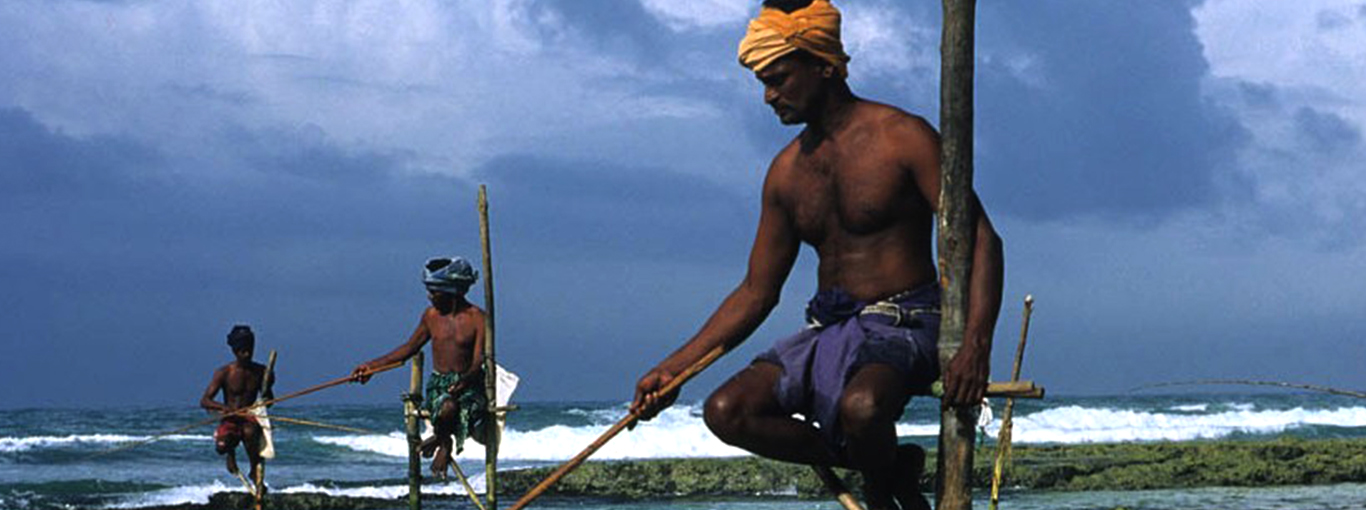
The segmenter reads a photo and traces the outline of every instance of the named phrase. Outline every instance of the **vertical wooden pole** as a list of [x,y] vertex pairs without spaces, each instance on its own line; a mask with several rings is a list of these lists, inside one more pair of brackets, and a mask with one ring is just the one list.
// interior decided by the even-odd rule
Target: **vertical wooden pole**
[[488,416],[485,421],[486,451],[486,465],[485,472],[487,508],[497,510],[497,485],[496,481],[498,448],[501,440],[497,419],[497,400],[495,350],[495,322],[494,279],[491,255],[490,227],[486,186],[481,184],[478,193],[478,205],[484,276],[485,312],[485,331],[484,360],[485,383],[488,408]]
[[408,501],[410,510],[421,510],[421,468],[420,445],[421,441],[420,428],[421,419],[419,403],[422,398],[422,373],[424,362],[424,352],[418,351],[412,358],[409,392],[404,396],[405,422],[408,447],[408,472],[409,492]]
[[[938,233],[939,266],[943,295],[941,328],[938,342],[940,366],[946,368],[962,344],[966,323],[969,277],[971,273],[976,218],[971,207],[973,136],[973,30],[975,22],[975,0],[943,0],[943,14],[940,128],[942,132],[941,184]],[[977,406],[942,407],[936,490],[936,507],[940,510],[965,510],[971,508],[971,480]]]
[[[272,349],[268,356],[268,362],[263,377],[261,388],[260,400],[267,400],[273,397],[273,383],[272,376],[277,359],[277,351]],[[264,500],[265,490],[265,471],[266,463],[263,457],[260,464],[257,468],[255,480],[255,501],[254,510],[263,510],[265,506]]]

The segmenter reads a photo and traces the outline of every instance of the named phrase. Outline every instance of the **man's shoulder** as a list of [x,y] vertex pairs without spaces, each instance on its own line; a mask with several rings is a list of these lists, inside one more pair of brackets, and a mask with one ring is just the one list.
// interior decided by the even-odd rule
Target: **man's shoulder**
[[874,101],[862,100],[859,104],[859,122],[862,128],[869,128],[902,136],[910,135],[919,136],[937,136],[935,129],[924,117],[907,111],[895,106]]
[[474,318],[482,319],[485,315],[486,312],[478,306],[471,303],[463,310],[459,313],[463,316]]

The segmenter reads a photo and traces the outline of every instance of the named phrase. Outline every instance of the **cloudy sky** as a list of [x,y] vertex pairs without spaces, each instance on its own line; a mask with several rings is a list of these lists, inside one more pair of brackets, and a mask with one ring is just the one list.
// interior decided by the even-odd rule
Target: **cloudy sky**
[[[333,379],[406,339],[425,303],[419,265],[432,254],[479,256],[476,186],[487,183],[492,203],[499,360],[524,377],[518,399],[628,399],[636,377],[690,336],[741,277],[757,215],[759,186],[770,157],[796,132],[775,122],[752,75],[735,64],[734,47],[758,0],[498,0],[445,2],[97,1],[14,0],[0,3],[0,335],[8,362],[0,374],[0,407],[193,404],[215,368],[231,359],[223,337],[235,322],[254,325],[260,350],[279,349],[282,391]],[[1234,376],[1366,388],[1366,178],[1366,0],[1278,2],[1133,0],[1121,2],[981,2],[978,19],[977,187],[1007,244],[1007,288],[993,364],[995,379],[1007,378],[1024,294],[1038,299],[1024,374],[1060,394],[1105,394],[1153,382]],[[854,92],[938,120],[938,1],[842,0]],[[699,398],[773,340],[798,328],[802,304],[814,289],[814,256],[806,249],[784,291],[784,302],[753,339],[690,386],[684,398]],[[321,393],[310,402],[395,402],[403,378],[390,375],[371,384]]]

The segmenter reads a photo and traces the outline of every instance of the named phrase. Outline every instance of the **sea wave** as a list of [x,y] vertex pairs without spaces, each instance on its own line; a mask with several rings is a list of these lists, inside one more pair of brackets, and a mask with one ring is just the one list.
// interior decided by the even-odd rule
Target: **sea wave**
[[[596,460],[615,460],[666,458],[708,458],[746,456],[748,452],[722,443],[706,428],[695,405],[678,405],[666,410],[650,422],[641,424],[632,431],[624,431],[593,455]],[[530,431],[506,430],[499,451],[499,459],[521,461],[556,461],[571,458],[608,429],[609,425],[577,426],[554,425]],[[392,457],[407,457],[407,445],[405,437],[397,432],[385,435],[313,436],[313,441]],[[476,442],[466,441],[466,447],[458,457],[462,459],[484,459],[484,448]]]
[[[1014,418],[1013,441],[1021,443],[1059,443],[1064,444],[1142,441],[1177,441],[1226,438],[1235,434],[1270,435],[1308,426],[1366,427],[1366,407],[1349,407],[1330,409],[1314,409],[1296,408],[1280,410],[1254,410],[1249,406],[1230,406],[1236,410],[1203,414],[1172,413],[1109,408],[1092,408],[1077,406],[1066,406],[1045,410]],[[998,420],[986,428],[989,435],[995,436],[1001,426]]]
[[[75,446],[96,445],[100,446],[119,443],[128,443],[152,439],[156,436],[108,434],[74,434],[65,436],[50,436],[0,437],[0,453],[13,453],[45,448],[69,448]],[[213,437],[205,435],[168,435],[155,438],[159,440],[178,441],[211,441]]]
[[212,483],[193,485],[179,486],[127,496],[110,504],[105,508],[140,508],[154,506],[166,506],[186,504],[207,504],[213,494],[220,492],[246,492],[243,486],[230,486],[216,480]]
[[[1225,438],[1235,434],[1269,435],[1311,426],[1366,427],[1366,407],[1267,409],[1256,410],[1256,406],[1230,403],[1205,407],[1200,405],[1135,409],[1070,405],[1015,415],[1013,441],[1019,443],[1071,444],[1140,441],[1175,441]],[[653,421],[641,424],[633,431],[624,431],[595,454],[594,459],[613,460],[746,456],[747,452],[723,443],[705,427],[696,404],[669,408]],[[554,425],[532,430],[507,429],[499,454],[501,459],[517,461],[561,461],[573,456],[607,430],[608,425],[577,426]],[[403,434],[395,432],[387,435],[312,436],[315,442],[391,457],[407,457],[407,444]],[[920,420],[897,423],[896,430],[899,438],[926,439],[936,437],[940,429],[937,422],[926,416]],[[484,449],[470,440],[458,458],[475,460],[484,458]],[[984,427],[988,436],[996,437],[1001,421],[994,420]]]

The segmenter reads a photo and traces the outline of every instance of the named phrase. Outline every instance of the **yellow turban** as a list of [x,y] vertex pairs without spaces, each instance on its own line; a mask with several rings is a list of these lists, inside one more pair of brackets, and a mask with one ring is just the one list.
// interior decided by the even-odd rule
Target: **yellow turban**
[[840,12],[827,0],[815,0],[805,8],[788,13],[776,8],[764,6],[759,15],[749,23],[746,35],[740,42],[738,53],[740,63],[756,72],[760,71],[778,59],[799,49],[806,51],[836,67],[841,77],[846,77],[849,58],[844,52],[840,40]]

